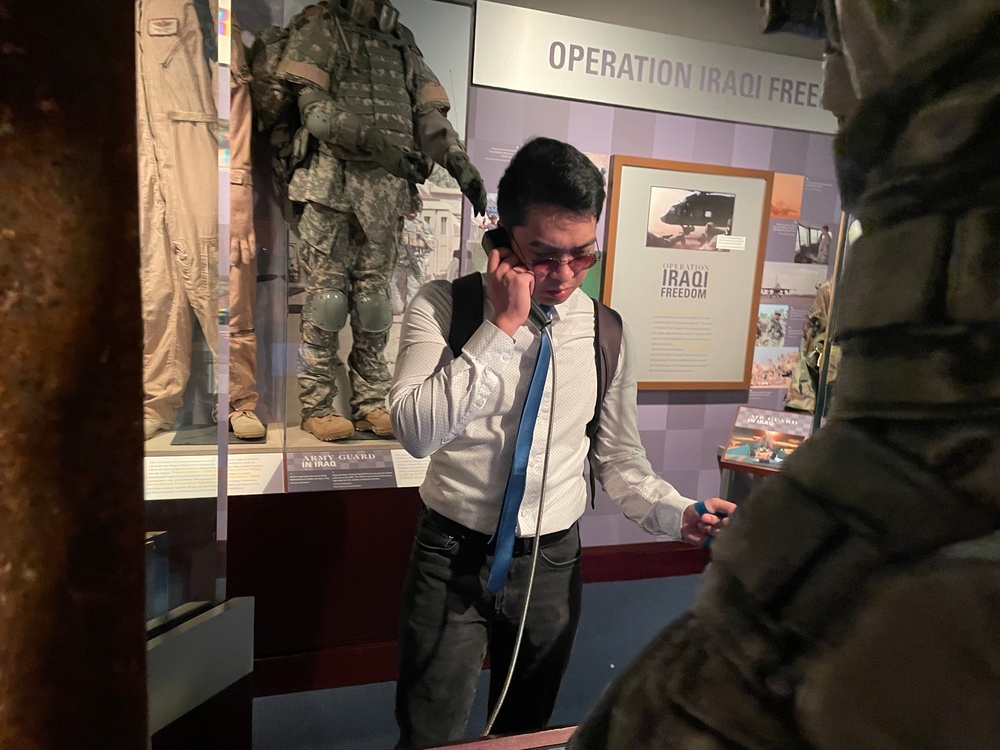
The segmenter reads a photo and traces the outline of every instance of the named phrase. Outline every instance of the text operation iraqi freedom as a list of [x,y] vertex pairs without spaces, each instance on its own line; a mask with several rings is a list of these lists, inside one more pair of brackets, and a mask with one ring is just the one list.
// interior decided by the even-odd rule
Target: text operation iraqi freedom
[[765,97],[767,101],[804,107],[818,108],[820,101],[820,83],[722,68],[625,52],[554,41],[550,45],[548,62],[552,69],[669,87],[758,100]]

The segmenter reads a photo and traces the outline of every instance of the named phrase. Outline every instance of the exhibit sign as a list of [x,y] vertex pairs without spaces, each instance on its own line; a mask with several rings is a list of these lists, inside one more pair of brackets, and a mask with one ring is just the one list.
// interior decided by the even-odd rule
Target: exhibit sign
[[341,445],[338,450],[327,449],[322,451],[304,450],[289,451],[286,458],[288,482],[289,492],[408,487],[419,486],[423,481],[430,458],[416,459],[400,448],[377,448],[370,445],[371,441],[358,441]]
[[837,132],[836,119],[819,105],[823,78],[821,62],[707,42],[480,0],[476,5],[472,83],[477,85],[714,119],[826,133]]
[[[220,457],[215,454],[196,455],[166,455],[144,456],[144,484],[146,500],[185,499],[215,497],[219,491]],[[281,493],[286,491],[283,468],[283,455],[279,453],[229,453],[226,468],[226,494],[230,496]]]
[[750,386],[773,174],[769,172],[617,155],[612,157],[609,215],[602,300],[617,310],[629,326],[634,340],[644,342],[634,352],[639,389],[739,390]]

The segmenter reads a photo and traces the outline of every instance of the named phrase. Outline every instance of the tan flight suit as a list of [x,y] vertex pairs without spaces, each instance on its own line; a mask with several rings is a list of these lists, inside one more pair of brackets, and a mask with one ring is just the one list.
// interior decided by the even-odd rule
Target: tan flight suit
[[[190,371],[193,323],[197,317],[214,359],[218,353],[218,165],[217,112],[214,100],[214,76],[203,50],[204,36],[195,4],[187,0],[138,0],[136,9],[138,142],[142,300],[144,327],[144,415],[171,424],[182,401]],[[255,264],[231,270],[230,312],[233,334],[230,397],[231,410],[255,408],[254,365],[256,357],[252,318]],[[232,125],[239,147],[233,145],[233,181],[241,180],[249,190],[249,105],[240,105],[238,96],[232,113],[242,113],[240,122]],[[201,20],[216,18],[216,3],[203,3]],[[246,89],[246,79],[236,84]]]

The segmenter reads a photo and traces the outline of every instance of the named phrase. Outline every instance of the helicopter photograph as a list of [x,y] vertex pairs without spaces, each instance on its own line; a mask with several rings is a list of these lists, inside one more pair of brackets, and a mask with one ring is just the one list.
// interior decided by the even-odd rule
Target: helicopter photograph
[[668,248],[727,252],[717,247],[717,238],[721,235],[731,235],[736,194],[663,187],[652,187],[651,192],[647,225],[646,248]]

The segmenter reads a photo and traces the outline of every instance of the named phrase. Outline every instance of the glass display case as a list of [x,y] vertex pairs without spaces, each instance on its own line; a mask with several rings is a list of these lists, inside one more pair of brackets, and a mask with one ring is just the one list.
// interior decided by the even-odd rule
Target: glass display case
[[[147,502],[149,613],[157,625],[226,596],[220,544],[226,540],[227,497],[293,491],[415,486],[422,481],[427,461],[411,458],[393,438],[382,408],[396,354],[402,311],[422,283],[460,274],[463,214],[472,214],[455,179],[438,164],[423,184],[403,184],[403,203],[390,212],[347,209],[344,180],[378,192],[385,187],[367,178],[368,161],[332,160],[331,147],[302,128],[299,101],[302,68],[279,74],[277,67],[291,43],[278,29],[300,27],[317,8],[299,0],[269,3],[162,0],[136,0],[136,78],[144,344],[145,497]],[[468,41],[472,12],[414,13],[418,0],[396,4],[413,30],[392,29],[353,39],[353,58],[366,59],[368,79],[398,80],[409,119],[419,120],[417,90],[442,100],[452,91],[449,118],[459,138],[464,132],[469,55]],[[379,45],[398,51],[400,70],[380,70]],[[314,226],[336,214],[350,226]],[[353,254],[355,266],[337,271],[345,253]],[[335,175],[313,169],[330,157]],[[437,82],[432,70],[445,70],[447,87]],[[371,105],[381,111],[392,104],[392,96]],[[300,181],[319,181],[303,193]],[[342,433],[327,429],[335,418]],[[373,273],[382,281],[364,286]]]

